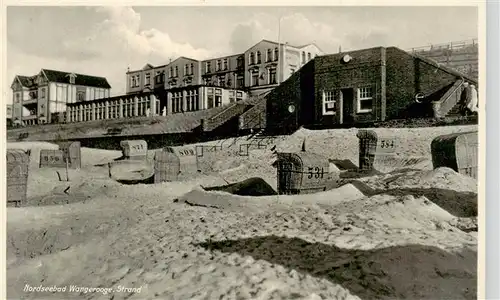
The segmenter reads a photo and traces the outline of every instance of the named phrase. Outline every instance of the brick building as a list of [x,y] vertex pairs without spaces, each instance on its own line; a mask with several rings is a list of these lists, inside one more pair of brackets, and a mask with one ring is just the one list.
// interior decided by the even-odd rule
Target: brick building
[[399,118],[445,115],[456,106],[462,92],[464,81],[477,85],[475,80],[459,72],[437,64],[431,60],[411,54],[395,47],[377,47],[373,48],[316,57],[288,79],[282,85],[270,92],[266,98],[265,113],[260,125],[270,130],[276,130],[286,128],[294,129],[302,125],[327,127],[345,124],[367,123]]

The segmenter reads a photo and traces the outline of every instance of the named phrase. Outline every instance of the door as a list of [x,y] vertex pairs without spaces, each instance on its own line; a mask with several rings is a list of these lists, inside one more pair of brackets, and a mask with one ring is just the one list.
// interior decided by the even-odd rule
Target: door
[[351,87],[346,89],[341,89],[341,93],[342,109],[341,111],[342,115],[341,117],[342,123],[353,123],[354,121],[353,115],[354,113],[354,91]]
[[208,106],[207,108],[209,109],[214,107],[214,96],[212,95],[208,95]]

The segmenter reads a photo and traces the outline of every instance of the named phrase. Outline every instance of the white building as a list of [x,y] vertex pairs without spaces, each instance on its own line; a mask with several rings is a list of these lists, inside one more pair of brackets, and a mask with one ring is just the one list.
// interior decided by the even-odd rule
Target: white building
[[[12,116],[13,123],[30,125],[59,122],[64,121],[67,103],[75,103],[110,97],[110,91],[111,87],[106,78],[45,69],[42,69],[37,75],[31,76],[16,76],[11,86],[13,93]],[[23,108],[31,112],[27,115],[23,114]]]

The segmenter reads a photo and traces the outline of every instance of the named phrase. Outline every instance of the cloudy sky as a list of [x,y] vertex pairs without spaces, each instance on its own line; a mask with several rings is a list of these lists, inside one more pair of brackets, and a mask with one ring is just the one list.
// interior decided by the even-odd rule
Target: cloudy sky
[[470,7],[241,7],[208,7],[204,6],[178,7],[173,6],[155,7],[19,7],[7,7],[7,73],[4,84],[10,86],[15,74],[34,75],[42,68],[46,68],[106,77],[112,86],[112,95],[124,94],[125,88],[125,74],[127,67],[138,70],[148,62],[152,64],[164,64],[180,55],[200,59],[241,52],[263,38],[278,40],[278,24],[281,24],[281,42],[286,41],[293,45],[314,42],[326,53],[336,53],[340,45],[345,50],[377,46],[397,46],[405,49],[418,46],[477,38],[477,9]]

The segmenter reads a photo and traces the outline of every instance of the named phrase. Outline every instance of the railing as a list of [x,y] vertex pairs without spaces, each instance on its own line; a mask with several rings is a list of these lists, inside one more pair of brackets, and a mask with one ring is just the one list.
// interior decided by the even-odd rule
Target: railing
[[424,52],[434,50],[442,50],[444,49],[455,50],[478,45],[477,39],[471,39],[473,40],[454,41],[454,42],[439,44],[435,44],[426,46],[416,47],[407,50],[407,51],[412,52]]
[[237,115],[242,113],[246,108],[246,105],[236,102],[234,103],[233,103],[222,111],[213,116],[209,118],[204,122],[204,126],[203,130],[206,131],[211,131],[218,127],[224,123],[229,119]]
[[454,85],[442,96],[440,100],[433,102],[433,106],[438,106],[436,110],[435,111],[435,117],[439,117],[446,116],[451,109],[456,105],[458,101],[456,97],[455,96],[455,101],[447,101],[452,97],[450,96],[455,95],[455,94],[459,88],[461,88],[465,81],[462,77],[461,79],[456,81]]

